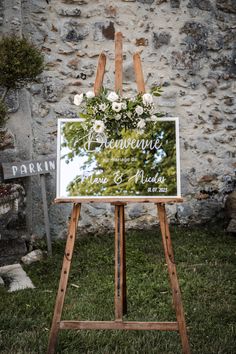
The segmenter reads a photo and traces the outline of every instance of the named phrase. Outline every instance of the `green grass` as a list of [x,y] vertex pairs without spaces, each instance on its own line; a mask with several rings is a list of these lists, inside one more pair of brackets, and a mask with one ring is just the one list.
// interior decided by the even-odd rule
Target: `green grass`
[[[234,354],[236,350],[236,267],[236,238],[225,234],[221,226],[208,226],[208,230],[204,228],[171,228],[171,232],[179,281],[181,288],[192,354]],[[24,267],[37,288],[10,293],[0,287],[0,354],[44,354],[46,350],[64,250],[64,242],[57,241],[53,246],[53,258]],[[103,320],[114,320],[114,255],[114,238],[111,233],[101,236],[88,236],[80,238],[76,244],[62,319]],[[151,231],[127,232],[127,271],[128,311],[127,320],[158,321],[175,320],[166,266],[164,260],[160,234],[159,229]],[[113,354],[176,354],[181,353],[181,348],[179,334],[175,332],[143,331],[72,331],[59,331],[57,353],[70,354]]]

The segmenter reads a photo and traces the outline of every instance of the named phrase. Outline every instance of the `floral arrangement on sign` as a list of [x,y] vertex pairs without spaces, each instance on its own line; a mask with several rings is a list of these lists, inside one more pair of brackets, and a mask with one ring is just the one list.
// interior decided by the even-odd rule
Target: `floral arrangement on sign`
[[104,87],[96,97],[93,91],[89,91],[85,94],[81,93],[74,96],[74,105],[81,107],[81,110],[78,115],[85,120],[82,125],[84,130],[90,134],[97,134],[112,138],[120,138],[122,130],[133,129],[143,133],[150,123],[156,120],[161,114],[156,112],[153,100],[153,96],[161,96],[161,87],[155,87],[150,93],[138,94],[134,97],[129,98],[121,96],[115,92],[109,92]]
[[61,158],[68,164],[78,156],[81,164],[78,168],[78,175],[71,180],[67,187],[67,191],[70,196],[87,195],[103,196],[108,195],[138,195],[144,192],[146,196],[166,193],[157,188],[168,188],[169,195],[176,195],[176,175],[175,160],[176,156],[175,135],[175,122],[167,120],[164,125],[162,120],[157,119],[164,114],[158,113],[154,105],[154,96],[160,96],[162,90],[158,87],[147,93],[139,93],[135,97],[127,98],[103,88],[97,96],[91,91],[74,95],[74,103],[79,109],[78,115],[81,119],[65,121],[61,126],[63,139],[61,144],[62,154]]

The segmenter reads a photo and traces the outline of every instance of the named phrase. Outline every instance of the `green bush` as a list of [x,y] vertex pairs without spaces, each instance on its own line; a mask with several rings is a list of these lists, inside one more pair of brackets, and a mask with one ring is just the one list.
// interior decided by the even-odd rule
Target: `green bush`
[[40,73],[42,73],[44,66],[44,60],[43,56],[39,50],[33,45],[24,38],[10,37],[3,37],[0,41],[0,86],[5,87],[7,91],[10,89],[16,89],[21,87],[30,82],[34,81]]

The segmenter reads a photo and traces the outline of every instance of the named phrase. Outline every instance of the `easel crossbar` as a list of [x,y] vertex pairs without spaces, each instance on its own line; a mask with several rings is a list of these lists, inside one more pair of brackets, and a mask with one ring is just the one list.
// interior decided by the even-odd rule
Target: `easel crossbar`
[[177,322],[144,322],[122,321],[81,321],[66,320],[60,321],[59,326],[60,329],[64,329],[69,330],[67,329],[88,330],[143,330],[148,330],[171,331],[177,331],[179,330]]

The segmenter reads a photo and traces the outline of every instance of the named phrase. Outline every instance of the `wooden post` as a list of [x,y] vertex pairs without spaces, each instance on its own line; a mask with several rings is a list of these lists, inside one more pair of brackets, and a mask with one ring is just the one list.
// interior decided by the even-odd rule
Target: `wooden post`
[[133,60],[135,76],[136,81],[137,85],[137,89],[139,93],[145,93],[145,86],[143,74],[141,62],[141,59],[139,53],[135,53],[133,56]]
[[117,32],[115,35],[115,91],[122,95],[122,83],[123,79],[122,78],[123,74],[122,67],[123,60],[122,45],[122,37],[123,37],[121,32]]
[[95,81],[94,86],[94,91],[95,95],[98,95],[101,89],[103,82],[104,75],[105,71],[106,61],[106,55],[103,53],[101,53],[99,57],[97,69]]
[[177,276],[176,266],[174,260],[174,255],[171,240],[169,228],[167,220],[167,217],[165,209],[165,204],[158,203],[157,206],[162,237],[163,246],[171,285],[173,302],[175,308],[176,316],[178,324],[178,328],[181,339],[183,354],[190,354],[190,349],[188,339],[183,306],[182,302],[180,289]]
[[123,315],[127,313],[127,306],[126,285],[126,268],[125,235],[124,210],[125,203],[121,203],[117,204],[115,202],[115,320],[121,321]]
[[80,214],[81,204],[74,204],[73,207],[68,232],[66,245],[65,250],[63,263],[61,273],[57,296],[55,305],[54,312],[50,334],[48,347],[47,354],[54,354],[56,345],[59,328],[64,302],[65,295],[66,293],[68,280],[73,253],[78,221]]
[[40,177],[41,191],[43,204],[44,220],[46,234],[47,248],[49,256],[52,256],[52,249],[50,233],[49,219],[46,192],[45,175],[41,173]]

